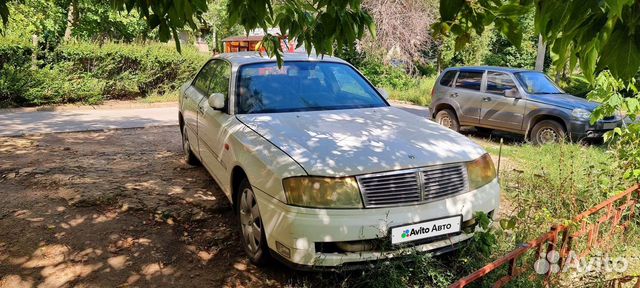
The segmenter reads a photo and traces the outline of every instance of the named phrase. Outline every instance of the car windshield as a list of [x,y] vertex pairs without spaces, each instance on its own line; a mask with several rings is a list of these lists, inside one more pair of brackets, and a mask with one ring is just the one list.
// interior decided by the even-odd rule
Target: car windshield
[[286,62],[280,69],[275,62],[241,65],[239,72],[239,79],[237,95],[237,109],[239,114],[270,113],[302,111],[311,111],[379,107],[387,106],[386,102],[364,78],[348,65],[338,63],[302,61],[298,62]]
[[518,72],[514,74],[520,83],[527,93],[532,94],[563,94],[564,92],[553,83],[544,73],[538,72]]

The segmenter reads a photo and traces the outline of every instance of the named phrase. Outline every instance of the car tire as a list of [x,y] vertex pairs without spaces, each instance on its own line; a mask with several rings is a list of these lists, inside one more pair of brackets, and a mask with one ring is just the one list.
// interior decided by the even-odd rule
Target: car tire
[[182,130],[182,144],[184,156],[183,156],[186,163],[193,166],[199,166],[200,162],[196,156],[191,149],[190,143],[188,137],[186,125],[183,125]]
[[245,177],[241,182],[238,188],[236,203],[236,211],[239,222],[240,233],[242,246],[251,262],[257,265],[263,265],[268,262],[270,256],[261,215],[255,195],[249,182]]
[[456,115],[455,112],[449,109],[444,109],[436,113],[435,120],[435,122],[441,125],[457,132],[459,131],[460,126]]
[[539,122],[535,125],[531,131],[530,138],[531,142],[536,145],[543,145],[547,144],[563,142],[566,138],[566,132],[563,126],[559,122],[552,120],[544,120]]

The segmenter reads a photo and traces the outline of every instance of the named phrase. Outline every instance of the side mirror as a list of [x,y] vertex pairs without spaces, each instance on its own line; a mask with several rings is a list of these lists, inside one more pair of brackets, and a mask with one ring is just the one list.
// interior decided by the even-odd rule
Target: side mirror
[[520,98],[522,98],[517,89],[509,89],[504,91],[504,96],[508,98],[522,99]]
[[215,110],[220,110],[224,108],[225,104],[225,98],[223,94],[221,93],[212,93],[208,99],[208,104]]
[[383,88],[377,88],[378,91],[386,101],[387,100],[389,99],[389,93]]

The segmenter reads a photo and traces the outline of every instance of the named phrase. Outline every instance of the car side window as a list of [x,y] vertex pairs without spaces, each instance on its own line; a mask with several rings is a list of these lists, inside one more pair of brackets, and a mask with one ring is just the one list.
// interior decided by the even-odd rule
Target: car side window
[[445,86],[451,87],[454,79],[457,72],[457,70],[449,70],[443,75],[439,83],[440,85]]
[[483,72],[481,71],[460,71],[457,78],[455,83],[457,88],[469,89],[471,90],[480,91],[481,87]]
[[517,89],[515,84],[510,75],[504,73],[488,71],[487,74],[487,81],[486,92],[495,94],[504,95],[504,91],[512,89]]
[[208,91],[207,97],[214,93],[219,93],[223,94],[228,99],[229,82],[231,71],[230,65],[228,62],[220,60],[215,60],[213,65],[212,72],[211,82]]
[[214,61],[210,61],[203,67],[196,77],[194,83],[193,81],[193,86],[200,92],[206,96],[208,96],[208,90],[211,78],[212,78],[213,67],[215,62]]

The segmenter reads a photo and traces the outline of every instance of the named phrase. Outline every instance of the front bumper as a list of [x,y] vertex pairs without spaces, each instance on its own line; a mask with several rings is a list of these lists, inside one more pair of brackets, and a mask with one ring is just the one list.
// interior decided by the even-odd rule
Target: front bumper
[[572,140],[577,141],[590,138],[592,139],[596,138],[600,138],[607,132],[612,130],[616,127],[622,127],[622,120],[616,118],[612,120],[603,120],[599,121],[592,125],[591,125],[589,120],[572,120],[569,124],[568,131],[569,135]]
[[[468,239],[473,235],[462,233],[412,245],[392,246],[388,250],[379,249],[357,252],[335,251],[316,251],[325,244],[340,242],[371,240],[384,242],[391,237],[388,235],[390,227],[415,223],[448,216],[462,215],[462,222],[472,219],[474,213],[480,211],[496,215],[499,204],[499,186],[496,179],[490,183],[479,189],[449,198],[425,204],[383,208],[355,209],[318,209],[289,206],[259,191],[256,194],[266,234],[268,245],[276,257],[298,266],[302,265],[311,268],[333,267],[351,263],[372,261],[400,256],[409,250],[418,252],[439,251]],[[289,253],[279,253],[284,246]]]

